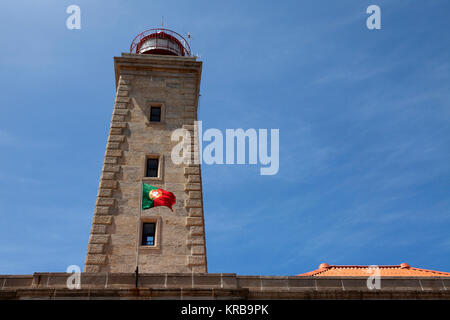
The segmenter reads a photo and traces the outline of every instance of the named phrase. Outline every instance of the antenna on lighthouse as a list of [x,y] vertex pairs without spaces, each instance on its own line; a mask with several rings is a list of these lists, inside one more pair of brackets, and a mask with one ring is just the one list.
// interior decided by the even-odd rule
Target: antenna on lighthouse
[[189,31],[187,35],[188,39],[188,45],[190,48],[191,40],[191,34]]
[[162,20],[161,27],[163,30],[164,26],[164,16],[162,16]]

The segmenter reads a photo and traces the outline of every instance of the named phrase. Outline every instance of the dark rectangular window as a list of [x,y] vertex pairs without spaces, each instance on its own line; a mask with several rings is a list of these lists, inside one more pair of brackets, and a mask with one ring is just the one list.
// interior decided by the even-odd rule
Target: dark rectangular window
[[153,122],[160,122],[161,120],[161,107],[153,106],[152,105],[150,112],[150,121]]
[[156,223],[143,223],[142,240],[141,245],[146,246],[154,246],[155,244],[155,237]]
[[158,171],[159,159],[149,158],[148,160],[147,158],[146,171],[146,177],[158,177]]

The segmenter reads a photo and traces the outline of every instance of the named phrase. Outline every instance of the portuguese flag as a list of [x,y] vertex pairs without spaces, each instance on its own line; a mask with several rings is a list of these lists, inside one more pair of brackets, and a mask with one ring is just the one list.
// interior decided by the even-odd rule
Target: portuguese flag
[[174,194],[168,191],[143,183],[142,192],[143,190],[142,201],[142,210],[148,209],[153,207],[162,206],[167,206],[173,211],[172,207],[176,202],[176,198]]

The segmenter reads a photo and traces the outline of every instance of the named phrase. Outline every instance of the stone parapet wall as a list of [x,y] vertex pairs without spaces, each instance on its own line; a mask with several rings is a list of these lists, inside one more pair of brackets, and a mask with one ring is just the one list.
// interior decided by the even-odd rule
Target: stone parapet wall
[[355,277],[319,277],[321,278],[290,276],[241,276],[234,274],[209,274],[193,273],[189,274],[181,273],[140,274],[138,278],[138,285],[136,289],[136,275],[132,273],[81,273],[81,289],[68,289],[66,283],[70,274],[64,273],[36,273],[32,275],[16,275],[0,276],[0,299],[58,299],[71,298],[94,299],[244,299],[445,299],[450,300],[450,279],[442,277],[416,277],[412,278],[398,277],[381,278],[381,289],[368,290],[366,283],[367,278]]

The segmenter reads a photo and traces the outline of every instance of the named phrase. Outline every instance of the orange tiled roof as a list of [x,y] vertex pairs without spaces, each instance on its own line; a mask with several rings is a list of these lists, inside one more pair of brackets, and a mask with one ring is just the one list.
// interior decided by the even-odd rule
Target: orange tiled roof
[[[353,277],[365,277],[374,273],[368,269],[372,266],[350,266],[329,265],[326,263],[322,263],[317,270],[297,275],[300,276],[327,276],[334,277],[332,276]],[[403,263],[399,265],[378,266],[381,278],[382,277],[450,277],[450,273],[410,267],[408,263]]]

